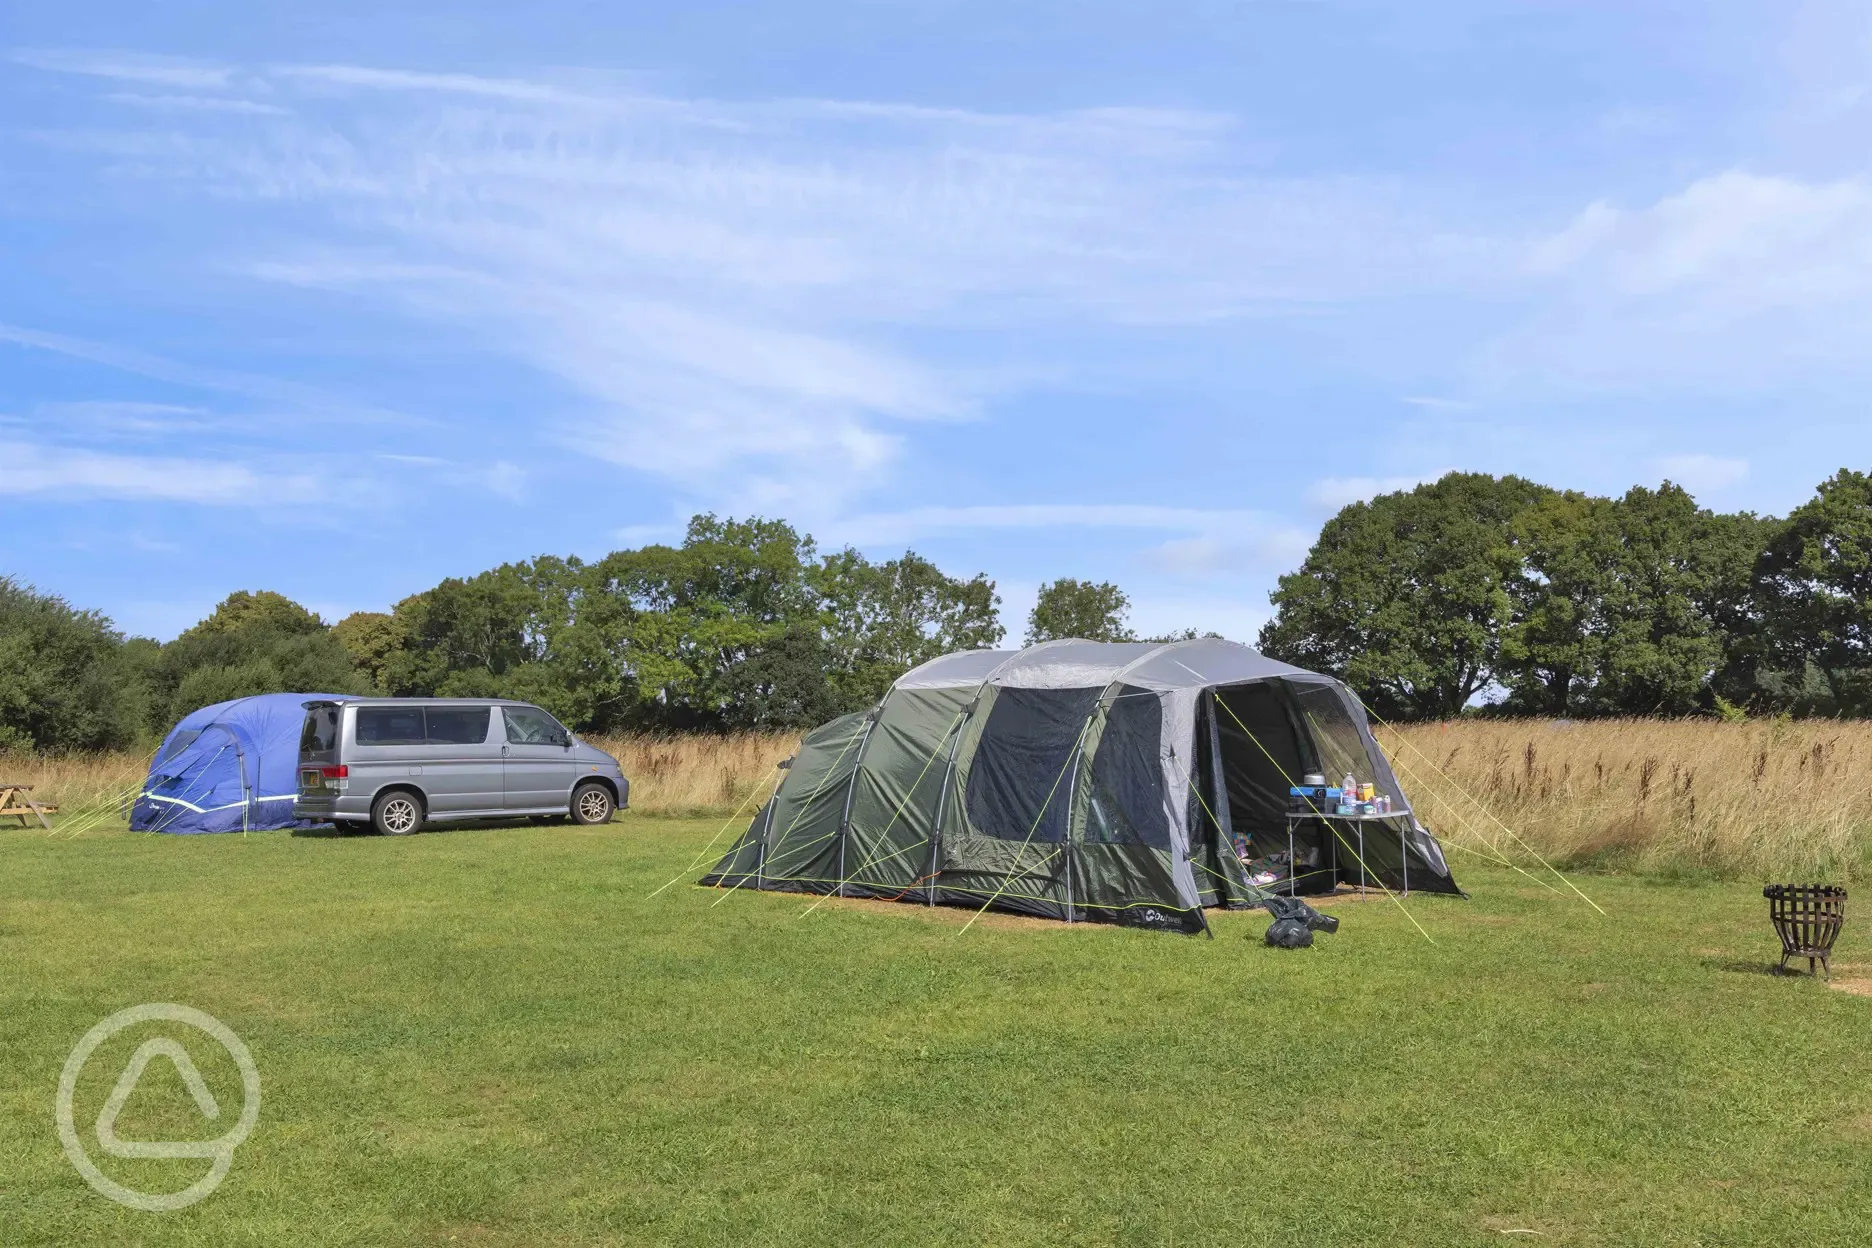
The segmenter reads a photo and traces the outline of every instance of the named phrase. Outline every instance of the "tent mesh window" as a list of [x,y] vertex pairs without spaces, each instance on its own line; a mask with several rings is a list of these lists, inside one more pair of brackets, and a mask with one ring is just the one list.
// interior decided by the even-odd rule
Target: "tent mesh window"
[[1083,840],[1098,843],[1140,843],[1166,851],[1170,849],[1170,828],[1166,819],[1162,759],[1162,706],[1154,692],[1123,687],[1111,702],[1091,765],[1091,789]]
[[1067,771],[1086,721],[1101,693],[1097,688],[1053,690],[1006,688],[998,692],[976,748],[967,783],[967,814],[972,825],[988,836],[1014,841],[1057,842],[1064,840],[1068,824]]
[[1376,774],[1364,737],[1335,688],[1329,685],[1296,683],[1292,686],[1307,727],[1319,751],[1323,770],[1329,784],[1336,784],[1348,772],[1361,782],[1372,783],[1396,802],[1402,798],[1388,772]]

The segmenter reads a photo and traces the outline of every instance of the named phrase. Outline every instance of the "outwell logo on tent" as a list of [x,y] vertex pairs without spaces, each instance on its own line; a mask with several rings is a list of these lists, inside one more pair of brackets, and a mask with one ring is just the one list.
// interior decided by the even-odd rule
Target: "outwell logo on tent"
[[[230,1170],[235,1149],[248,1137],[257,1121],[260,1101],[260,1078],[249,1049],[231,1029],[207,1013],[177,1004],[153,1003],[128,1008],[105,1018],[82,1037],[66,1059],[57,1091],[55,1115],[59,1137],[69,1159],[95,1191],[130,1208],[154,1212],[174,1211],[194,1204],[215,1191]],[[74,1099],[80,1074],[99,1046],[126,1029],[151,1020],[179,1024],[197,1034],[191,1038],[198,1045],[203,1034],[225,1049],[241,1072],[243,1101],[236,1123],[219,1138],[195,1141],[144,1141],[120,1139],[116,1131],[116,1120],[152,1061],[159,1056],[171,1062],[199,1111],[211,1122],[221,1119],[221,1109],[185,1045],[171,1035],[152,1036],[137,1048],[118,1077],[95,1122],[94,1131],[99,1148],[110,1156],[126,1159],[210,1159],[210,1170],[182,1191],[153,1195],[133,1189],[105,1175],[94,1161],[75,1127]]]

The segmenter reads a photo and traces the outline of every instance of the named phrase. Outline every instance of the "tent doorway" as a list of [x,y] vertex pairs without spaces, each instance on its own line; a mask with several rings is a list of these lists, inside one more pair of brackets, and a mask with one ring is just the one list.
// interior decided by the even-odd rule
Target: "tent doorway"
[[1292,695],[1281,681],[1267,681],[1215,689],[1203,702],[1200,728],[1207,736],[1205,789],[1224,828],[1215,827],[1216,819],[1205,817],[1204,847],[1217,861],[1203,864],[1216,872],[1227,872],[1228,864],[1220,859],[1225,851],[1246,858],[1250,875],[1265,870],[1278,876],[1274,891],[1313,894],[1331,892],[1338,882],[1337,847],[1329,830],[1319,822],[1296,822],[1290,830],[1287,816],[1291,784],[1320,767],[1318,753],[1297,715]]

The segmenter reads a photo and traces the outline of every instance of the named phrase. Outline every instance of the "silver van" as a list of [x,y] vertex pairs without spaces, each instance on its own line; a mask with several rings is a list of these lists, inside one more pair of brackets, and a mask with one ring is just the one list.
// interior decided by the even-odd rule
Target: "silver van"
[[579,740],[546,711],[526,703],[482,699],[350,698],[307,703],[300,746],[295,818],[359,827],[367,823],[382,835],[407,835],[432,822],[557,815],[585,824],[602,824],[628,805],[629,785],[615,758]]

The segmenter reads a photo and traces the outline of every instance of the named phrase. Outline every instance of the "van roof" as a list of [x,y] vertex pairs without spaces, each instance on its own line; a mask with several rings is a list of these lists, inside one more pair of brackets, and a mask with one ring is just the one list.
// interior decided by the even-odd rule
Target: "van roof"
[[393,705],[419,703],[424,705],[451,704],[486,706],[494,705],[532,707],[537,709],[535,704],[513,699],[493,698],[425,697],[418,696],[404,697],[392,697],[361,695],[339,695],[331,698],[311,700],[307,705],[331,704],[338,705]]

